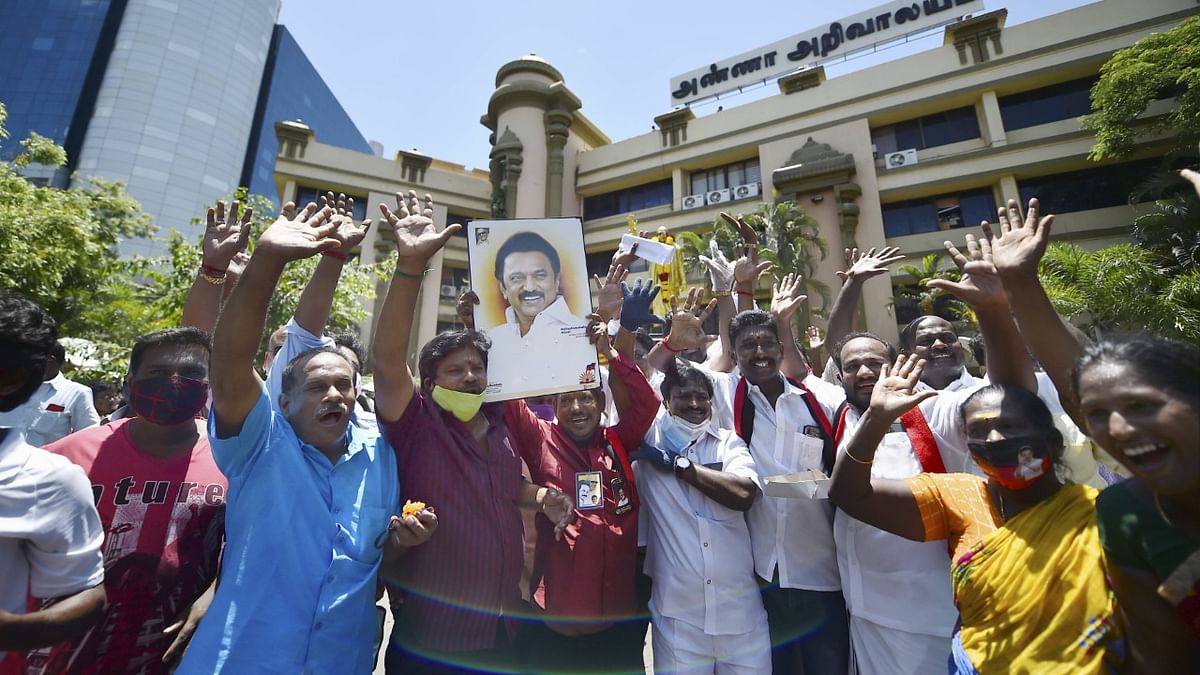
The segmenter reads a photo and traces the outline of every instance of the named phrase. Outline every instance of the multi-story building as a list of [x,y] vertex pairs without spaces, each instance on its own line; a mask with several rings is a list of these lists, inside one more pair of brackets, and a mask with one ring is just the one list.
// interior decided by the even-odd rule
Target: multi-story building
[[[492,132],[491,173],[472,172],[413,153],[399,153],[395,160],[368,158],[319,143],[303,125],[280,126],[276,181],[285,196],[327,187],[355,194],[372,209],[399,190],[430,192],[438,202],[440,223],[485,216],[496,206],[507,217],[582,216],[590,265],[602,272],[633,214],[644,229],[699,230],[710,228],[720,210],[751,212],[763,199],[792,199],[817,221],[830,248],[896,245],[911,258],[942,251],[943,240],[957,239],[1009,199],[1041,198],[1044,211],[1056,213],[1055,236],[1092,249],[1127,239],[1127,228],[1142,207],[1126,203],[1132,187],[1164,152],[1164,139],[1147,138],[1127,161],[1094,163],[1086,158],[1094,140],[1077,119],[1090,111],[1089,88],[1112,53],[1151,33],[1168,30],[1200,10],[1195,0],[1106,0],[1018,25],[1006,26],[1004,9],[943,22],[944,45],[827,80],[820,64],[778,78],[779,94],[697,117],[690,107],[677,107],[655,118],[656,131],[613,143],[581,112],[582,102],[552,65],[537,57],[525,57],[501,66],[483,123]],[[467,278],[465,240],[452,240],[430,275],[442,283],[426,285],[419,315],[419,345],[454,320],[453,301]],[[886,284],[867,284],[865,328],[895,339],[898,319]],[[373,230],[362,255],[371,261],[388,254],[387,232]],[[842,256],[833,254],[819,264],[816,277],[835,289]],[[1172,103],[1162,99],[1146,115],[1162,115]],[[924,7],[948,7],[949,2],[926,2]]]
[[[29,175],[65,187],[75,174],[122,181],[162,229],[173,228],[198,237],[200,227],[189,224],[217,199],[243,184],[277,199],[272,179],[276,144],[272,125],[282,119],[303,119],[327,143],[363,153],[372,150],[285,27],[275,24],[281,0],[214,0],[210,2],[181,2],[173,0],[14,0],[0,4],[0,21],[6,36],[0,43],[0,100],[8,106],[10,139],[0,142],[0,160],[10,159],[19,149],[18,142],[34,131],[65,145],[69,163],[55,173],[34,167]],[[130,240],[121,247],[125,253],[151,254],[159,249],[153,241]]]

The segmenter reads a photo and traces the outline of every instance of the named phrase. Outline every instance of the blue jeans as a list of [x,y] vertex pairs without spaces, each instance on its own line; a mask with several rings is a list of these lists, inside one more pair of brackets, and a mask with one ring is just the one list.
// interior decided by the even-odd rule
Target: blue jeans
[[776,675],[845,675],[849,669],[849,637],[848,616],[841,591],[815,591],[779,587],[777,574],[772,582],[759,579],[771,637],[773,670]]

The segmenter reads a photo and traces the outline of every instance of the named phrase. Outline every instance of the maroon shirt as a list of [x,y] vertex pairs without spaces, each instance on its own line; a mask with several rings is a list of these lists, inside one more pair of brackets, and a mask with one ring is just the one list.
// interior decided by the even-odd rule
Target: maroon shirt
[[[505,416],[513,441],[529,467],[533,482],[557,489],[576,498],[576,472],[601,472],[603,508],[592,510],[575,510],[576,521],[567,527],[560,542],[554,539],[554,526],[546,517],[537,518],[537,545],[532,585],[537,583],[534,597],[550,617],[579,620],[594,620],[600,624],[634,615],[636,608],[634,587],[637,551],[637,507],[617,515],[617,500],[612,487],[614,479],[626,481],[626,495],[632,497],[630,476],[599,427],[587,447],[580,448],[559,425],[539,420],[522,401],[508,401]],[[645,377],[631,360],[620,356],[609,363],[610,375],[620,378],[627,388],[629,402],[617,425],[609,430],[630,454],[636,450],[653,422],[659,402]]]
[[400,419],[389,424],[380,419],[380,429],[396,451],[402,499],[426,502],[438,515],[439,527],[435,535],[406,555],[398,582],[404,593],[402,616],[396,623],[404,626],[405,638],[423,647],[440,651],[471,651],[494,647],[499,616],[517,614],[521,601],[519,586],[524,564],[523,528],[518,503],[523,480],[521,460],[508,437],[502,404],[485,404],[482,410],[490,425],[485,449],[478,446],[468,428],[434,402],[427,392],[418,389]]

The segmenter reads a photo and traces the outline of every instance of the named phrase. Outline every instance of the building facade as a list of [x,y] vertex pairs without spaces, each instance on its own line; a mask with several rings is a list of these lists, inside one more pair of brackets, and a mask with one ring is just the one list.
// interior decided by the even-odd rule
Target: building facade
[[[500,67],[483,124],[491,133],[490,172],[471,172],[426,157],[401,153],[394,160],[362,157],[326,146],[302,128],[281,129],[275,181],[285,196],[329,186],[368,200],[370,212],[397,191],[430,192],[438,202],[441,223],[497,213],[507,217],[582,216],[589,260],[601,273],[633,214],[642,230],[699,231],[710,230],[720,211],[749,212],[773,198],[794,200],[817,221],[830,249],[898,245],[911,261],[942,250],[943,240],[956,240],[1007,201],[1040,198],[1044,212],[1056,212],[1055,237],[1092,249],[1127,240],[1128,226],[1144,208],[1126,203],[1131,189],[1164,153],[1166,139],[1147,138],[1128,160],[1096,164],[1086,158],[1094,140],[1077,119],[1091,110],[1088,91],[1111,54],[1151,33],[1168,30],[1200,11],[1195,0],[1106,0],[1022,24],[1007,27],[1005,9],[959,18],[941,27],[943,46],[827,80],[820,65],[779,77],[779,94],[698,117],[690,107],[678,107],[656,117],[654,132],[612,143],[582,112],[583,99],[568,88],[562,74],[539,57],[525,57]],[[466,242],[453,239],[431,273],[441,284],[425,284],[417,345],[454,321],[453,303],[466,282]],[[883,284],[867,284],[863,328],[894,339],[907,308],[891,305],[891,291]],[[833,254],[819,263],[816,278],[835,289],[842,256]],[[374,231],[362,258],[371,262],[389,254],[386,232]],[[1146,115],[1165,114],[1172,102],[1162,99]]]
[[[29,132],[37,132],[65,146],[69,164],[55,173],[35,166],[27,174],[65,188],[76,174],[122,181],[163,233],[173,228],[195,238],[203,229],[190,223],[217,199],[230,194],[241,184],[274,199],[275,121],[303,118],[325,142],[358,152],[371,152],[370,147],[287,30],[276,23],[281,0],[216,0],[201,3],[172,0],[14,0],[0,4],[0,21],[6,36],[0,49],[0,100],[8,106],[10,139],[0,144],[0,160],[11,159]],[[121,245],[125,254],[156,254],[162,251],[160,242],[130,239]]]

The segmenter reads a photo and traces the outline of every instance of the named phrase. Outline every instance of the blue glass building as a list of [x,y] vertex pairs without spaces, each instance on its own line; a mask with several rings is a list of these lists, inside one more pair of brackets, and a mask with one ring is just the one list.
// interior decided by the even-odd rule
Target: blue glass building
[[[273,176],[278,146],[273,124],[286,120],[301,120],[313,130],[319,142],[368,153],[372,152],[368,143],[286,27],[277,25],[272,36],[271,44],[240,184],[248,186],[251,193],[269,197],[278,205],[279,196]],[[366,205],[356,205],[356,211]]]

